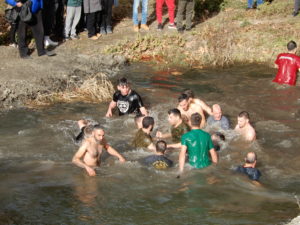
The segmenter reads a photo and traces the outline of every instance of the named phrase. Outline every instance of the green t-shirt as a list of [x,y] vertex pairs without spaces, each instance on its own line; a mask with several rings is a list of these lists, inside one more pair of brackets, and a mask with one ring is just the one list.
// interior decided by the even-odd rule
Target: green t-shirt
[[194,129],[189,132],[183,135],[181,139],[181,144],[185,146],[187,146],[188,155],[189,157],[189,161],[190,165],[196,168],[203,168],[209,166],[213,162],[211,162],[209,150],[213,148],[214,148],[213,143],[209,134],[206,132],[200,129]]
[[172,127],[171,130],[172,141],[175,143],[179,143],[183,134],[184,134],[191,130],[190,129],[188,125],[183,122],[177,127]]
[[150,135],[146,134],[142,129],[139,129],[137,132],[133,141],[132,144],[135,148],[146,148],[152,143],[152,139]]

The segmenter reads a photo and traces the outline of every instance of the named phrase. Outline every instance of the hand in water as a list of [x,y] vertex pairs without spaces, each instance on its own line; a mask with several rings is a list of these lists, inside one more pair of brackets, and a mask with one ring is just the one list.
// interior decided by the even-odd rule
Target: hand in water
[[96,174],[95,170],[89,167],[86,167],[86,170],[89,176],[96,176]]
[[158,138],[162,138],[162,133],[159,131],[156,132],[156,137]]
[[123,157],[118,160],[122,163],[126,162],[125,157],[124,159]]

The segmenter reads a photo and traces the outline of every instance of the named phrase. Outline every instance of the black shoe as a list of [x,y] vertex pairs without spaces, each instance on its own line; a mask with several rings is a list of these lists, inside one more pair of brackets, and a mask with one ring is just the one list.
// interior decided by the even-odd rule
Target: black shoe
[[158,31],[162,31],[163,30],[163,26],[160,22],[157,27],[157,29]]
[[183,34],[184,32],[184,28],[179,28],[177,29],[178,33]]
[[50,51],[44,50],[46,51],[38,56],[45,56],[46,55],[50,57],[53,56],[57,55],[56,54],[54,51]]
[[300,13],[299,12],[295,12],[295,10],[292,15],[293,16],[295,17],[296,16]]

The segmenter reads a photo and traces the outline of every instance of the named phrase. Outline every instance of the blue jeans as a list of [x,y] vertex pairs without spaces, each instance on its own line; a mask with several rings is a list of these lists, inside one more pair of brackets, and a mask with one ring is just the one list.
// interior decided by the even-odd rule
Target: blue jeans
[[[248,0],[248,8],[253,8],[254,2],[254,0]],[[264,0],[256,0],[257,6],[264,3]]]
[[146,24],[147,22],[147,14],[148,4],[148,0],[134,0],[133,9],[133,21],[134,25],[138,25],[139,24],[138,17],[138,8],[140,4],[141,1],[142,3],[142,15],[141,24]]

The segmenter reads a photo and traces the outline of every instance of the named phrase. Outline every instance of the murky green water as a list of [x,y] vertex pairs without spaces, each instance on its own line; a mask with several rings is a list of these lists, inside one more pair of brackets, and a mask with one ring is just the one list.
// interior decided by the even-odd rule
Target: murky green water
[[[198,96],[210,104],[219,103],[223,107],[223,111],[231,120],[233,128],[236,122],[236,115],[243,110],[248,110],[258,135],[258,141],[252,145],[246,145],[239,141],[233,131],[226,133],[227,141],[220,155],[220,164],[215,168],[209,168],[202,170],[189,170],[183,178],[176,180],[177,168],[159,172],[146,168],[138,160],[150,154],[140,149],[132,149],[130,145],[135,129],[132,118],[127,117],[108,119],[104,118],[108,104],[91,105],[87,104],[60,105],[47,109],[34,111],[20,110],[0,114],[0,127],[0,224],[160,224],[199,224],[206,225],[243,224],[252,225],[257,224],[266,225],[283,224],[298,215],[299,211],[294,195],[300,195],[300,153],[300,86],[286,89],[279,89],[270,82],[275,72],[259,65],[239,67],[222,70],[206,70],[190,71],[182,76],[174,76],[167,73],[158,73],[142,65],[134,65],[121,74],[130,77],[134,84],[133,87],[144,97],[145,101],[156,121],[156,129],[167,130],[167,110],[175,106],[178,94],[185,88],[192,88]],[[71,159],[78,147],[72,141],[72,137],[78,132],[76,121],[81,118],[86,118],[98,121],[105,127],[107,138],[110,144],[124,154],[128,161],[124,164],[118,163],[116,159],[105,155],[97,177],[88,178],[82,170],[71,164]],[[247,151],[255,151],[258,155],[258,167],[264,176],[260,179],[264,187],[258,188],[249,183],[247,179],[232,172],[233,166],[241,164]],[[178,152],[168,154],[177,164]]]

